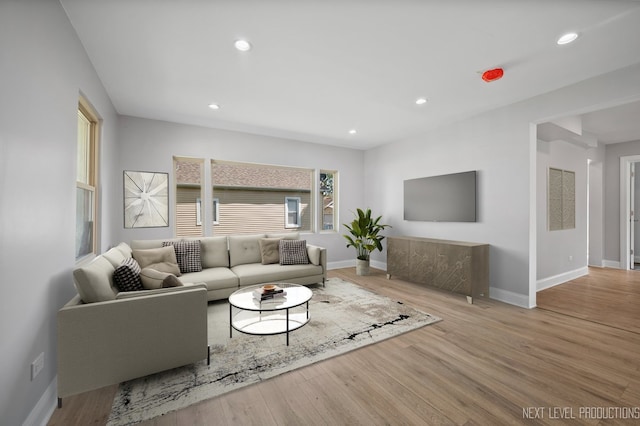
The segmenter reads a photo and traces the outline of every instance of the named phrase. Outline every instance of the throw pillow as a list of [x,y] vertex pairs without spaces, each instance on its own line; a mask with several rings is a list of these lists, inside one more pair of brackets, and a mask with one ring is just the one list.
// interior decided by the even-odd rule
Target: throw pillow
[[190,241],[166,241],[162,243],[163,247],[169,246],[173,246],[179,267],[181,273],[198,272],[202,271],[200,242],[196,240]]
[[115,270],[113,276],[116,287],[122,292],[144,290],[140,276],[141,269],[137,261],[132,258],[126,258]]
[[259,240],[261,255],[261,263],[264,265],[269,264],[280,263],[279,248],[280,238],[264,238]]
[[181,275],[177,261],[175,251],[172,247],[160,247],[162,248],[148,249],[139,249],[133,250],[133,256],[137,261],[142,269],[151,268],[156,270],[173,274],[177,276]]
[[177,287],[184,286],[184,284],[174,275],[169,275],[164,279],[163,283],[163,287]]
[[148,290],[157,289],[165,287],[174,287],[183,285],[178,278],[174,275],[169,273],[163,272],[150,268],[146,268],[141,270],[140,276],[142,283],[143,287]]
[[309,262],[306,247],[306,240],[290,240],[284,239],[279,242],[279,250],[280,264],[283,265],[308,264]]

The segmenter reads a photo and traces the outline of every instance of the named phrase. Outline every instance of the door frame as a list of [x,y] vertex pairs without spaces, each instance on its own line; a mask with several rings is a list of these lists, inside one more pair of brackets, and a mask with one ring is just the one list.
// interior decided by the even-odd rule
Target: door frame
[[620,157],[620,269],[631,270],[630,264],[631,236],[631,202],[630,198],[631,182],[631,163],[640,162],[640,155],[633,155],[631,156],[624,156]]

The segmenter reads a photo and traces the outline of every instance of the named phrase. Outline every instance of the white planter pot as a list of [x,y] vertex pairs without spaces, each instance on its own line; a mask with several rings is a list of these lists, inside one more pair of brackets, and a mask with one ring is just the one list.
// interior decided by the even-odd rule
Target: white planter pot
[[369,275],[370,262],[367,260],[356,259],[356,274],[360,276],[364,276]]

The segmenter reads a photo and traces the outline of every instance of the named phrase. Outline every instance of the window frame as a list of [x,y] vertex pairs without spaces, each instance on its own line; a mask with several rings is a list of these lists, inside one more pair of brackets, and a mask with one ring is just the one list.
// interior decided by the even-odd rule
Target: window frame
[[[203,218],[207,212],[202,212],[202,199],[204,199],[205,177],[204,170],[206,159],[201,157],[193,157],[174,155],[172,164],[173,176],[173,188],[175,192],[174,202],[172,206],[174,217],[174,229],[173,233],[175,238],[205,237],[206,233]],[[178,220],[179,191],[178,190],[179,186],[187,188],[191,185],[199,187],[199,195],[196,199],[196,222],[195,227],[199,227],[199,235],[192,233],[186,233],[183,235],[179,235],[180,226],[183,222]],[[185,183],[179,184],[178,179],[177,166],[179,162],[188,163],[194,163],[199,165],[199,178],[200,182],[197,184]]]
[[[339,219],[338,214],[339,210],[338,205],[338,195],[339,173],[337,170],[319,169],[318,174],[318,179],[317,183],[318,187],[317,193],[318,199],[318,228],[319,232],[330,233],[337,233],[339,230]],[[332,229],[324,229],[324,197],[322,193],[322,182],[321,178],[323,174],[332,174],[332,204],[333,214]]]
[[[82,162],[86,162],[87,169],[86,174],[86,182],[78,181],[79,173],[78,166],[80,162],[78,148],[80,140],[80,135],[76,134],[76,192],[80,189],[85,191],[89,191],[92,196],[90,206],[91,211],[90,218],[92,223],[91,230],[91,245],[87,253],[78,254],[78,237],[76,228],[76,249],[75,259],[76,263],[82,262],[88,258],[96,256],[98,251],[99,233],[99,201],[100,197],[99,186],[99,150],[101,123],[99,116],[89,102],[83,96],[79,96],[76,114],[79,120],[81,114],[89,125],[86,142],[88,146],[86,156]],[[76,220],[80,206],[76,202]]]
[[[247,233],[252,231],[277,233],[296,231],[306,233],[315,233],[317,229],[315,209],[317,201],[317,169],[308,167],[269,164],[211,158],[210,163],[209,185],[212,198],[218,199],[218,221],[214,223],[213,235],[229,235],[233,232]],[[287,196],[300,198],[296,219],[299,223],[286,226],[287,222],[286,202],[282,200]],[[242,222],[244,228],[237,231],[240,217],[238,207],[243,207],[242,213],[254,219]],[[256,207],[268,197],[269,202],[263,203],[267,210],[261,210]],[[257,175],[262,172],[268,177],[264,180],[256,180]],[[288,186],[292,182],[289,178],[303,186]],[[252,191],[262,193],[254,199]],[[273,179],[281,173],[280,180]],[[205,209],[212,208],[212,204],[208,204]],[[218,165],[223,168],[217,170]]]
[[[301,197],[293,196],[285,196],[285,229],[298,229],[302,227],[302,223],[301,206],[302,201]],[[296,208],[295,212],[296,216],[296,223],[289,223],[289,214],[291,213],[289,209],[289,202],[292,201],[296,203]]]

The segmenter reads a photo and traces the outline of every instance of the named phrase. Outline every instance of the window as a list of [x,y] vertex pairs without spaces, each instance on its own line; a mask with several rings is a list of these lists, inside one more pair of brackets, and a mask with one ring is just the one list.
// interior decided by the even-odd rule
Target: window
[[85,100],[80,98],[77,114],[78,121],[77,146],[76,210],[76,245],[75,256],[76,260],[97,252],[97,219],[96,215],[98,194],[97,193],[97,167],[98,161],[97,157],[98,147],[99,123],[97,115]]
[[335,171],[320,170],[319,177],[319,209],[319,221],[322,230],[335,230],[339,229],[337,222],[337,199],[336,195],[337,179],[337,172]]
[[217,198],[213,198],[213,219],[214,217],[213,224],[215,225],[219,224],[220,221],[219,216],[219,199]]
[[[197,217],[196,220],[196,224],[201,226],[202,222],[202,210],[201,199],[199,196],[196,203],[197,204],[196,213]],[[215,198],[213,200],[213,216],[214,220],[213,223],[214,225],[219,224],[219,218],[218,209],[219,199]]]
[[214,222],[213,231],[214,235],[225,235],[241,233],[273,233],[291,231],[313,231],[315,206],[314,169],[211,160],[212,197],[214,201]]
[[181,157],[174,157],[174,173],[176,185],[176,203],[175,207],[176,227],[175,233],[177,237],[197,236],[203,236],[202,215],[202,188],[204,159]]
[[301,225],[301,215],[300,211],[301,199],[300,197],[285,197],[285,228],[299,228]]

